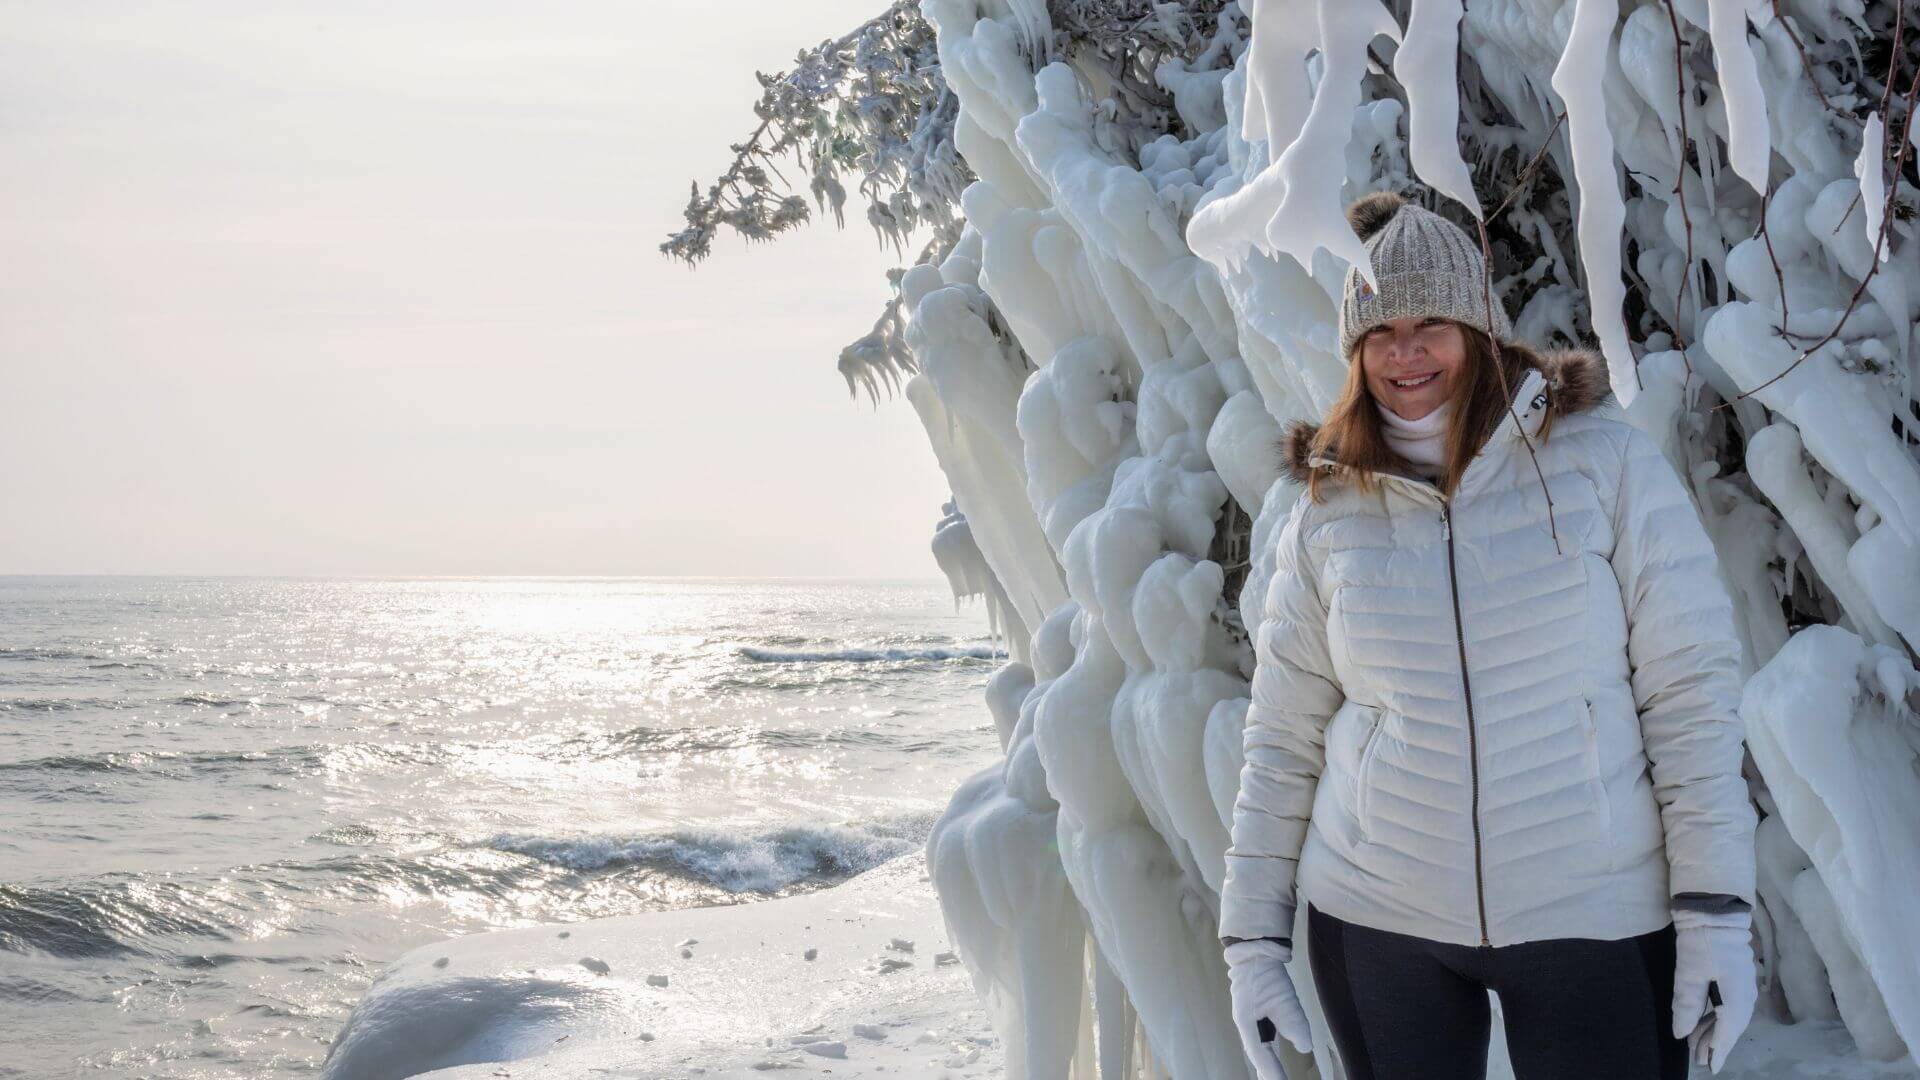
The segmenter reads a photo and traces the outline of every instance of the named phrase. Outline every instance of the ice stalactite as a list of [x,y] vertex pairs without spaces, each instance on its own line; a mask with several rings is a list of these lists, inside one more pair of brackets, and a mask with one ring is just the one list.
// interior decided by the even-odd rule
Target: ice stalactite
[[1065,597],[1058,565],[1028,501],[1022,443],[1013,417],[1027,369],[1020,347],[994,330],[983,293],[974,281],[979,269],[971,254],[977,234],[970,229],[940,267],[916,266],[902,278],[903,297],[914,313],[905,333],[920,370],[907,383],[906,396],[919,414],[977,548],[1022,626],[1011,635],[1023,639]]
[[988,702],[1005,750],[1005,759],[973,776],[961,786],[928,840],[928,865],[943,911],[977,991],[1005,1045],[1007,1080],[1042,1080],[1049,1077],[1093,1080],[1091,1011],[1085,1004],[1084,920],[1054,848],[1059,807],[1049,791],[1034,739],[1037,691],[1055,683],[1071,661],[1067,618],[1054,617],[1037,629],[1032,664],[1016,660],[1003,667],[989,683]]
[[[1620,235],[1626,211],[1617,187],[1615,146],[1606,106],[1606,78],[1614,51],[1610,44],[1619,16],[1617,0],[1576,0],[1570,32],[1549,83],[1566,106],[1568,143],[1578,194],[1578,239],[1585,266],[1590,321],[1606,356],[1614,393],[1623,407],[1631,407],[1640,390],[1639,377],[1620,314],[1626,296],[1621,274],[1621,253],[1615,238]],[[1744,26],[1744,9],[1736,14]]]
[[1028,656],[1030,645],[1025,625],[1018,616],[999,579],[992,572],[973,537],[971,527],[952,500],[943,505],[943,517],[936,527],[931,547],[936,562],[947,579],[957,607],[961,600],[976,596],[982,597],[988,614],[990,635],[998,642],[1003,640],[1010,656]]

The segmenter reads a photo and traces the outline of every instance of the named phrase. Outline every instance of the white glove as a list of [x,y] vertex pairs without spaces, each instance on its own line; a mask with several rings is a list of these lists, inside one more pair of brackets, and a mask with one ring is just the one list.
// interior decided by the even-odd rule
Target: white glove
[[[1311,1053],[1312,1041],[1309,1023],[1285,964],[1291,959],[1291,947],[1266,938],[1232,943],[1223,950],[1229,969],[1232,1016],[1258,1080],[1287,1080],[1279,1052],[1278,1038],[1284,1038],[1302,1053]],[[1274,1034],[1262,1041],[1260,1020],[1268,1021]]]
[[[1713,913],[1681,909],[1673,912],[1676,934],[1676,957],[1672,1013],[1674,1037],[1687,1039],[1692,1060],[1719,1072],[1730,1051],[1751,1020],[1757,1001],[1757,976],[1751,944],[1751,912]],[[1719,1003],[1713,1006],[1709,999],[1709,983],[1717,988]]]

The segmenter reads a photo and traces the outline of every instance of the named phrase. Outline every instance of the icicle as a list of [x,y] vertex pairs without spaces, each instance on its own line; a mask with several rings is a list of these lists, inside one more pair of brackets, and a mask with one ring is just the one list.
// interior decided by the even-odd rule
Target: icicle
[[1593,325],[1609,367],[1611,387],[1621,407],[1630,406],[1640,388],[1623,318],[1625,291],[1622,281],[1621,242],[1625,213],[1618,188],[1613,137],[1607,121],[1604,82],[1618,10],[1617,0],[1578,0],[1568,41],[1550,83],[1566,106],[1568,135],[1579,194],[1578,232]]
[[1315,24],[1300,18],[1261,17],[1260,12],[1279,12],[1284,0],[1254,0],[1253,36],[1237,75],[1245,83],[1239,130],[1243,141],[1265,147],[1264,165],[1251,180],[1197,208],[1185,237],[1192,252],[1228,270],[1238,269],[1252,252],[1267,254],[1263,235],[1264,223],[1273,217],[1286,193],[1285,177],[1270,163],[1297,136],[1306,119],[1312,95],[1306,64],[1309,53],[1318,46]]
[[1457,56],[1459,26],[1464,10],[1460,0],[1415,0],[1404,41],[1393,61],[1394,71],[1405,89],[1409,105],[1409,160],[1416,174],[1430,186],[1465,206],[1479,220],[1483,210],[1461,153],[1458,133],[1460,114]]
[[1373,38],[1383,34],[1399,42],[1400,26],[1376,0],[1318,0],[1320,47],[1325,67],[1303,130],[1273,166],[1285,177],[1285,197],[1263,233],[1269,250],[1290,255],[1303,266],[1312,267],[1315,251],[1322,248],[1347,264],[1355,265],[1370,285],[1379,286],[1365,248],[1346,220],[1344,210],[1345,168],[1329,168],[1329,162],[1342,162],[1353,132],[1354,112],[1361,102],[1361,79],[1367,68],[1367,47]]
[[1249,142],[1265,140],[1271,149],[1290,145],[1307,119],[1311,95],[1305,65],[1309,52],[1318,45],[1314,24],[1282,10],[1291,0],[1252,0],[1249,14],[1252,24],[1252,36],[1244,63],[1246,92],[1240,135]]
[[1854,174],[1860,181],[1860,204],[1864,214],[1865,241],[1869,247],[1880,246],[1879,261],[1883,263],[1889,258],[1891,245],[1879,243],[1885,197],[1883,170],[1884,124],[1877,112],[1870,112],[1862,130],[1860,150],[1853,163]]
[[[1764,89],[1761,84],[1747,34],[1749,0],[1708,0],[1710,32],[1728,126],[1728,159],[1735,173],[1744,178],[1758,195],[1768,191],[1771,148]],[[1594,104],[1600,106],[1603,99],[1596,94]]]

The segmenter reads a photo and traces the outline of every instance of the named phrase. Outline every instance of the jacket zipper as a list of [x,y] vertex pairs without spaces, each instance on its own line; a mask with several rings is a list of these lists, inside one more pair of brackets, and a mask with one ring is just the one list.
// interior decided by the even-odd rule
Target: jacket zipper
[[1479,790],[1477,738],[1464,645],[1464,631],[1460,611],[1454,545],[1451,529],[1449,502],[1443,497],[1441,504],[1443,534],[1447,544],[1449,577],[1460,669],[1466,710],[1471,784],[1471,817],[1474,846],[1474,862],[1477,906],[1482,947],[1491,946],[1487,926],[1479,805]]
[[[1479,789],[1477,735],[1464,642],[1464,627],[1460,611],[1454,543],[1451,528],[1450,499],[1434,484],[1426,480],[1392,473],[1397,477],[1434,493],[1439,500],[1443,533],[1447,545],[1450,592],[1456,632],[1456,643],[1465,704],[1469,745],[1470,787],[1470,812],[1473,840],[1477,912],[1481,938],[1480,947],[1491,947],[1486,912],[1483,859],[1479,809],[1480,794]],[[1314,463],[1323,465],[1331,471],[1335,463],[1316,457]]]

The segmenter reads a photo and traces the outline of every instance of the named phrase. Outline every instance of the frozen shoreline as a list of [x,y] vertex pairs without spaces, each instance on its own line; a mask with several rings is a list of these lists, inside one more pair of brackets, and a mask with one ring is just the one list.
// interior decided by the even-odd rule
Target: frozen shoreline
[[[661,912],[468,936],[412,950],[391,965],[356,1008],[323,1075],[328,1080],[491,1080],[502,1077],[566,1080],[597,1078],[751,1078],[777,1070],[788,1076],[992,1078],[1004,1076],[1003,1045],[991,1030],[963,964],[935,962],[952,948],[919,850],[828,889],[765,902]],[[1758,1018],[1719,1077],[1735,1080],[1920,1080],[1912,1064],[1863,1062],[1839,1023],[1774,1024]],[[581,963],[588,957],[607,966],[604,975]],[[649,985],[648,974],[666,974],[667,986]],[[913,943],[911,952],[891,947],[895,938]]]
[[[1002,1055],[962,963],[935,961],[952,948],[919,850],[828,889],[764,902],[680,910],[475,935],[414,949],[394,962],[355,1007],[322,1074],[328,1080],[391,1080],[420,1075],[442,1080],[501,1077],[752,1077],[779,1068],[785,1075],[979,1077],[1000,1076]],[[650,984],[648,975],[666,976],[666,986]]]

